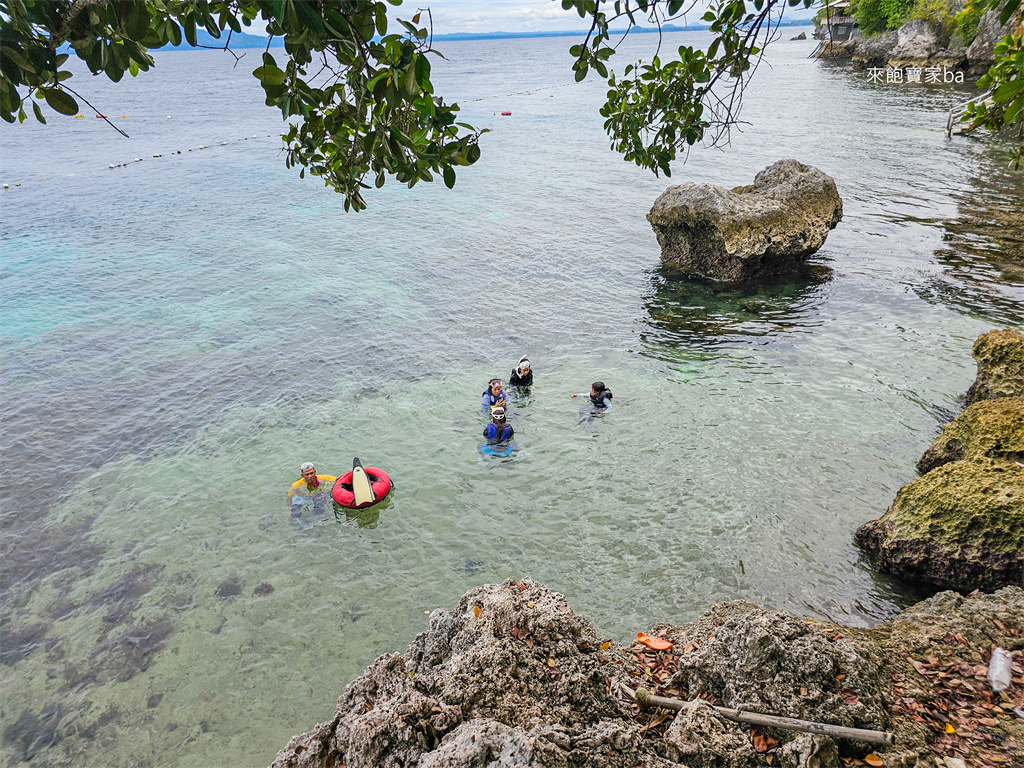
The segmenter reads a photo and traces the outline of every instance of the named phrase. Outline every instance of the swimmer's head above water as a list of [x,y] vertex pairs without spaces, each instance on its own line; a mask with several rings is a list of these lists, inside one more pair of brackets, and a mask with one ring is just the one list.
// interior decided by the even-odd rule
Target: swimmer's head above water
[[312,462],[305,462],[300,467],[300,472],[302,479],[306,481],[307,485],[312,486],[316,486],[319,482],[315,467]]

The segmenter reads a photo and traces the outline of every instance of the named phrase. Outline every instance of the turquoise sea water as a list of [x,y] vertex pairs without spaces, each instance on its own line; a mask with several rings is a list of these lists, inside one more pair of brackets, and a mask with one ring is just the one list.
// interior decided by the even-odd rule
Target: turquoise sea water
[[[739,185],[777,159],[794,156],[835,176],[844,200],[845,218],[802,273],[739,289],[684,280],[659,267],[659,248],[643,215],[668,183],[626,164],[608,150],[598,114],[601,84],[572,85],[565,39],[448,43],[438,90],[463,104],[465,120],[490,129],[479,165],[460,172],[457,188],[388,186],[369,197],[370,211],[346,216],[339,197],[283,168],[277,115],[263,105],[249,65],[213,51],[162,54],[155,71],[119,86],[83,77],[98,105],[132,136],[126,141],[94,117],[2,128],[0,212],[2,526],[0,558],[0,763],[15,765],[265,765],[292,734],[330,716],[342,687],[379,653],[401,650],[427,625],[425,611],[452,605],[465,590],[484,582],[531,575],[562,593],[607,636],[621,640],[659,620],[688,621],[716,601],[743,598],[774,608],[861,625],[880,622],[917,596],[869,569],[851,543],[854,528],[881,514],[974,375],[969,346],[986,329],[1024,324],[1024,284],[990,257],[1022,243],[992,212],[1021,216],[1022,183],[1004,173],[997,143],[944,138],[945,113],[964,91],[871,85],[863,74],[805,59],[815,41],[778,42],[745,96],[745,125],[727,149],[695,149],[673,179]],[[304,460],[333,475],[347,470],[353,456],[391,472],[397,490],[378,516],[287,519],[286,492]],[[505,376],[524,352],[532,358],[538,383],[530,401],[513,409],[518,451],[507,459],[481,458],[480,394],[491,376]],[[588,422],[570,397],[600,377],[619,395],[610,414]],[[651,41],[626,41],[640,53]]]

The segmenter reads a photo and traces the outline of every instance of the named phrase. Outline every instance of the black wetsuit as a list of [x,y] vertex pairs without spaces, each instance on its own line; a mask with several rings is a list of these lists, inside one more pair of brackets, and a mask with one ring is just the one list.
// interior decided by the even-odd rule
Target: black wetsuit
[[513,370],[509,378],[509,385],[523,387],[533,385],[533,371],[532,369],[524,376],[520,375],[518,370]]

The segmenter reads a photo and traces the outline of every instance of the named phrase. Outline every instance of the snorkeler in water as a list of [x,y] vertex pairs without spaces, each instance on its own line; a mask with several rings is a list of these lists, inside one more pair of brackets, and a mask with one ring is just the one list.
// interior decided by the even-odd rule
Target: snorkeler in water
[[514,435],[514,429],[507,421],[504,407],[497,406],[491,409],[491,420],[485,428],[483,433],[484,437],[488,439],[489,444],[504,442],[511,439]]
[[503,389],[501,380],[498,378],[490,380],[488,387],[482,394],[482,406],[485,408],[493,408],[499,406],[503,408],[508,405],[508,393]]
[[328,475],[318,475],[312,462],[305,462],[300,467],[301,478],[290,486],[287,498],[289,517],[296,518],[301,517],[303,509],[312,501],[314,514],[322,514],[325,510],[326,499],[332,488],[337,477]]
[[572,398],[589,396],[592,405],[596,408],[604,410],[610,407],[611,401],[614,397],[613,393],[605,385],[603,381],[595,381],[592,385],[590,393],[576,393],[571,395]]
[[533,373],[529,359],[524,355],[520,360],[515,370],[513,370],[509,379],[509,385],[515,387],[528,387],[533,385]]

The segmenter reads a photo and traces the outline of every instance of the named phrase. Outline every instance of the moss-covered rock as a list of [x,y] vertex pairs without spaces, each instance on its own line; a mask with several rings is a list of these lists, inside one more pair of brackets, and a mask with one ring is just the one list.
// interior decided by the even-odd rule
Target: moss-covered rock
[[855,538],[880,569],[901,577],[942,587],[969,591],[977,588],[989,590],[1008,585],[1024,586],[1024,468],[1011,461],[979,459],[950,462],[904,486],[884,516],[859,528]]
[[918,462],[917,467],[922,474],[949,462],[967,459],[988,458],[1024,462],[1024,398],[1016,397],[980,401],[967,408],[954,421],[947,425]]
[[966,402],[969,405],[982,400],[1006,397],[1024,397],[1024,334],[1017,330],[1008,328],[1003,330],[994,330],[980,336],[973,345],[972,354],[978,365],[978,372],[976,380],[967,393]]

